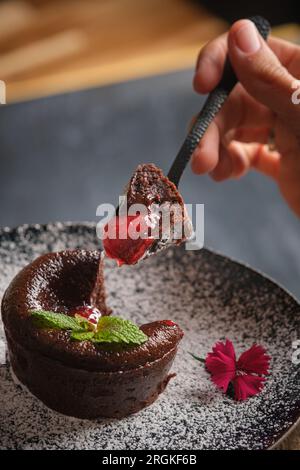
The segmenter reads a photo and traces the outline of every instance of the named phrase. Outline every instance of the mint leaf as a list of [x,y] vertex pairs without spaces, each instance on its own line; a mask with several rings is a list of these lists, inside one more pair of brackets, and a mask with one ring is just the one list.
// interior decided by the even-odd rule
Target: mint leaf
[[91,323],[88,319],[83,317],[78,314],[75,314],[74,318],[81,329],[85,331],[93,331],[96,329],[97,325],[93,323]]
[[89,340],[95,343],[115,343],[131,345],[139,345],[145,342],[148,338],[133,322],[117,317],[104,316],[99,319],[97,326],[94,327],[88,320],[79,316],[72,317],[65,314],[41,310],[34,310],[30,312],[37,326],[44,328],[50,328],[66,330],[71,330],[70,339],[81,341]]
[[82,341],[91,340],[93,337],[95,333],[92,331],[75,331],[75,330],[71,332],[70,338],[73,340]]
[[67,330],[81,330],[83,329],[75,318],[65,314],[48,311],[40,310],[34,310],[30,312],[35,321],[39,327],[48,328],[60,329]]
[[139,329],[137,325],[128,320],[123,319],[119,317],[102,316],[98,323],[97,330],[91,340],[96,343],[121,343],[131,345],[139,345],[147,341],[148,337]]

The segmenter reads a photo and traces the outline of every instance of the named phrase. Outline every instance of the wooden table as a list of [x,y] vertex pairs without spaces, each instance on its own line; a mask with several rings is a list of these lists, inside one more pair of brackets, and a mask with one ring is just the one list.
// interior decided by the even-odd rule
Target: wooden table
[[103,0],[27,1],[14,0],[0,4],[0,41],[1,79],[7,83],[7,97],[9,102],[63,91],[104,84],[190,67],[194,64],[198,51],[203,43],[225,30],[226,24],[212,16],[194,3],[184,0],[113,0]]
[[[209,13],[195,2],[187,0],[25,0],[11,0],[0,2],[0,45],[1,79],[7,83],[7,101],[11,102],[66,91],[116,82],[193,67],[199,50],[204,43],[226,30],[227,24]],[[282,33],[287,37],[294,37],[296,27],[290,27]]]

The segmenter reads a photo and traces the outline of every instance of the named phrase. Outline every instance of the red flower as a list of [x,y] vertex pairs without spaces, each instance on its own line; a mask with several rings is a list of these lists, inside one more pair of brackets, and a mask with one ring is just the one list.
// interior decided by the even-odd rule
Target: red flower
[[217,342],[212,351],[206,356],[205,365],[207,369],[211,374],[211,378],[215,385],[226,393],[230,384],[233,385],[235,400],[244,400],[259,393],[262,389],[264,385],[265,379],[262,375],[267,375],[271,358],[266,354],[266,350],[261,346],[255,344],[249,349],[242,354],[237,361],[234,348],[232,341],[226,340],[225,343]]

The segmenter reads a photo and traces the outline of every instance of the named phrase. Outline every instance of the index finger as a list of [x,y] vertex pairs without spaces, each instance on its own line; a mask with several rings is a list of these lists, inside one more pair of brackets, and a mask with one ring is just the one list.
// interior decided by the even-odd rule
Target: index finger
[[[209,42],[201,49],[197,61],[195,73],[193,81],[194,88],[198,93],[207,94],[215,88],[221,79],[228,49],[227,42],[228,33],[226,33]],[[300,75],[300,67],[299,63],[300,49],[297,45],[282,39],[274,37],[270,37],[267,42],[269,46],[276,55],[284,67],[285,66],[291,74],[297,77]]]
[[222,76],[224,64],[226,59],[228,47],[227,46],[227,39],[228,33],[224,33],[224,34],[209,42],[201,49],[197,61],[193,84],[195,91],[204,94],[208,93],[217,86]]

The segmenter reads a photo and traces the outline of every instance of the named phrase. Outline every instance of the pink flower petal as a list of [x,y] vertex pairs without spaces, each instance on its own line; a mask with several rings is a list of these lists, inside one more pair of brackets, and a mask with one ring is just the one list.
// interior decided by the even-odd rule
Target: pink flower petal
[[234,391],[234,396],[237,401],[245,400],[249,397],[257,395],[262,389],[264,385],[265,378],[253,375],[248,374],[236,376],[233,381]]
[[225,342],[226,343],[223,343],[220,341],[216,343],[212,350],[213,350],[213,354],[214,353],[222,352],[225,355],[231,358],[235,361],[236,359],[235,352],[233,344],[230,340],[226,339]]
[[237,369],[249,373],[253,373],[263,375],[269,374],[270,355],[269,357],[266,353],[266,349],[259,345],[254,344],[251,348],[247,350],[242,354],[237,362]]
[[229,383],[232,381],[235,376],[236,371],[235,358],[235,353],[233,345],[230,341],[226,340],[225,344],[220,342],[216,344],[213,348],[213,352],[209,353],[206,358],[205,364],[207,369],[211,374],[211,379],[216,386],[225,392],[227,391]]

